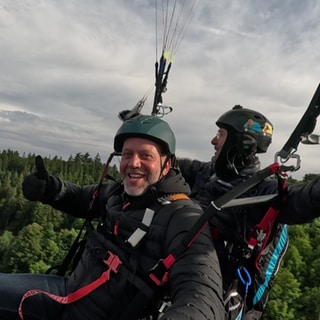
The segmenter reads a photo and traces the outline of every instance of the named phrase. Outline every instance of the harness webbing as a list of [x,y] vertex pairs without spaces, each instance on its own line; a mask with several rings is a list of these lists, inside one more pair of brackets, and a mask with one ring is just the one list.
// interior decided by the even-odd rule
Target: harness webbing
[[118,256],[109,251],[108,252],[108,258],[102,261],[109,267],[105,272],[103,272],[99,278],[85,286],[71,293],[66,296],[58,296],[46,291],[35,289],[30,290],[25,293],[22,298],[19,305],[18,312],[21,319],[24,320],[22,309],[22,305],[26,298],[39,294],[43,294],[47,296],[53,300],[61,304],[69,304],[79,300],[90,293],[96,289],[104,283],[110,280],[111,272],[117,273],[120,265],[123,263]]
[[252,231],[251,235],[248,242],[248,248],[253,251],[257,248],[259,250],[255,260],[255,265],[256,269],[259,269],[258,262],[262,252],[266,245],[270,236],[272,229],[280,209],[277,209],[271,206],[260,222],[260,223],[256,225]]
[[259,260],[264,249],[267,244],[274,225],[281,208],[281,204],[282,204],[285,198],[284,192],[286,189],[286,180],[278,176],[278,181],[279,193],[280,199],[275,203],[271,205],[266,213],[261,220],[260,223],[255,226],[252,231],[250,237],[248,241],[248,246],[249,250],[254,251],[254,249],[257,253],[255,260],[255,267],[258,271],[259,267]]

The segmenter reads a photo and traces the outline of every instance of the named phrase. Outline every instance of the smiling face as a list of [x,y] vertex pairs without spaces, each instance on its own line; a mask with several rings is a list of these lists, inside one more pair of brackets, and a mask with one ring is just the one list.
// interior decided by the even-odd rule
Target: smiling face
[[167,174],[171,166],[171,160],[169,159],[162,170],[163,165],[165,162],[166,156],[161,154],[159,146],[154,142],[150,140],[142,138],[129,138],[124,141],[122,151],[122,155],[120,163],[120,172],[124,185],[125,192],[129,195],[134,196],[138,196],[144,193],[162,177]]

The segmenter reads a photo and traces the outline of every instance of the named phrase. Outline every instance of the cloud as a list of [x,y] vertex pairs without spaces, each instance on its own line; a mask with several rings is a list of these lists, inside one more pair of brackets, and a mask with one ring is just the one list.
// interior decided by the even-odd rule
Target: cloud
[[[94,1],[76,0],[65,1],[31,0],[22,2],[17,0],[2,0],[0,4],[0,111],[0,148],[10,148],[19,151],[66,157],[73,153],[82,152],[99,153],[106,157],[112,146],[113,136],[121,123],[117,116],[119,111],[133,107],[145,94],[150,93],[143,111],[150,113],[153,105],[154,65],[161,52],[162,31],[155,28],[161,24],[161,19],[156,21],[154,1],[136,0],[132,1],[118,0]],[[224,112],[236,104],[257,109],[268,117],[275,127],[273,141],[268,154],[261,157],[265,165],[273,161],[274,153],[280,149],[306,109],[319,82],[320,67],[319,63],[320,47],[318,18],[320,13],[320,4],[315,0],[298,1],[294,0],[254,2],[236,0],[231,2],[202,0],[197,3],[193,18],[177,52],[168,79],[167,92],[163,94],[164,103],[173,107],[173,112],[166,117],[176,132],[179,155],[208,160],[213,152],[210,140],[216,131],[215,120]],[[317,146],[302,146],[298,150],[303,155],[302,168],[292,175],[300,178],[306,173],[318,171],[315,155]]]

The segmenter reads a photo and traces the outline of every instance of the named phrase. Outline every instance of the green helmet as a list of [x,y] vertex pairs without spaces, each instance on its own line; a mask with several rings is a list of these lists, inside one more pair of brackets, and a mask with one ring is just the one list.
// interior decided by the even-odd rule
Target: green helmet
[[173,155],[175,154],[175,137],[173,132],[168,123],[155,116],[149,115],[139,115],[123,122],[123,123],[116,133],[114,140],[114,151],[121,153],[124,142],[127,138],[138,137],[142,138],[149,139],[155,142],[160,146],[163,153]]
[[258,112],[250,109],[244,108],[239,105],[235,105],[232,110],[228,111],[221,116],[216,122],[217,126],[224,128],[227,130],[231,128],[237,133],[241,135],[246,134],[250,135],[256,140],[257,146],[257,153],[265,153],[272,140],[273,127],[271,123],[265,116]]

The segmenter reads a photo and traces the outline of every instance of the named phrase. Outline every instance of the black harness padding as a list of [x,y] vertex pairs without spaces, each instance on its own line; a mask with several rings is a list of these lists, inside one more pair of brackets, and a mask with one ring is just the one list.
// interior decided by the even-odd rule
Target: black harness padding
[[183,238],[179,245],[175,248],[172,251],[166,258],[160,259],[156,265],[150,270],[149,277],[158,285],[164,284],[168,279],[168,271],[177,259],[194,241],[210,220],[215,224],[215,215],[218,214],[221,209],[232,200],[255,186],[269,176],[278,172],[280,168],[279,163],[275,163],[261,170],[257,171],[257,173],[242,183],[238,185],[222,196],[215,201],[213,201],[199,218],[193,226]]

